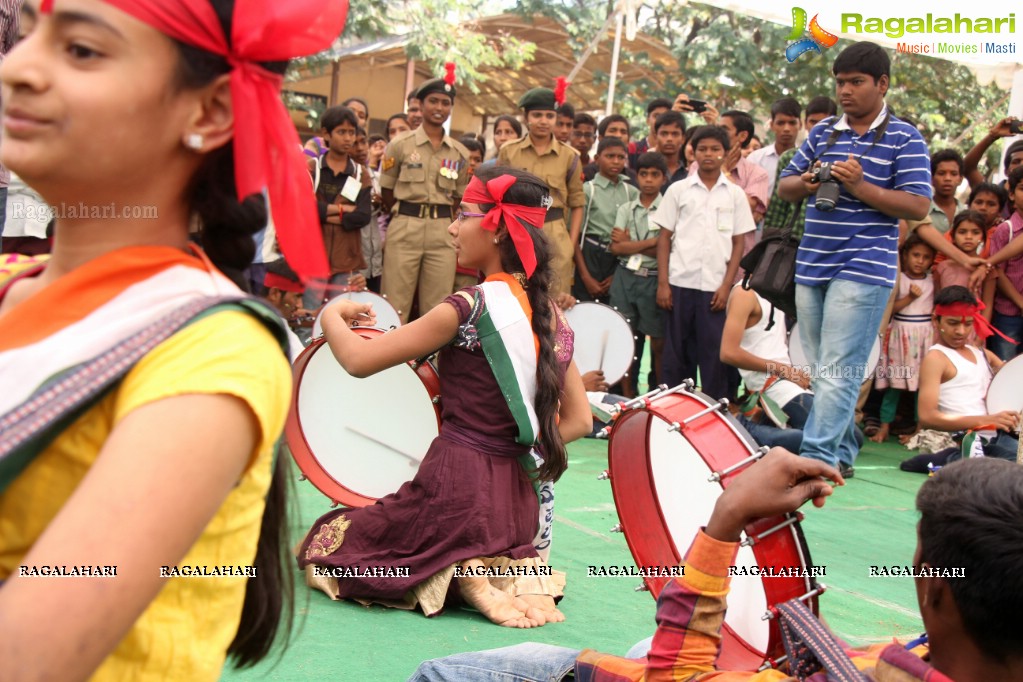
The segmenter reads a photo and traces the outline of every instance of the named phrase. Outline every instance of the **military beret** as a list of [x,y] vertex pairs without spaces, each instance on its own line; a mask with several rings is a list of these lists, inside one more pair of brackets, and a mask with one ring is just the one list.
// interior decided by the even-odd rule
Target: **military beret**
[[448,95],[454,100],[456,93],[455,86],[447,83],[443,78],[436,78],[427,81],[422,84],[416,92],[416,98],[422,101],[431,93],[439,93]]
[[558,107],[555,98],[554,91],[548,88],[538,87],[526,92],[519,100],[518,106],[522,108],[527,112],[534,110],[546,110],[557,111]]

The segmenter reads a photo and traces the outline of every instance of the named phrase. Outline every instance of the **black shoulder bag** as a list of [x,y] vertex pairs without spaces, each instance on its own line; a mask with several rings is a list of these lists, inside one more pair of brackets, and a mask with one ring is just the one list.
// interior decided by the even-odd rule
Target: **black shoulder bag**
[[742,281],[743,289],[752,289],[772,305],[770,328],[774,321],[772,316],[775,308],[796,319],[795,287],[796,256],[800,241],[793,236],[793,228],[798,217],[802,214],[804,201],[800,201],[793,212],[785,229],[777,234],[764,238],[755,245],[751,251],[742,258],[739,265],[746,271]]

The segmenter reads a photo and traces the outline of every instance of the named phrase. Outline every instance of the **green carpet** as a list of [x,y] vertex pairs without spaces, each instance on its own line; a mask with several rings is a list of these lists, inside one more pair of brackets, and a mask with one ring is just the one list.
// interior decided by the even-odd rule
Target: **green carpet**
[[[302,583],[296,589],[296,631],[283,656],[246,671],[225,670],[223,680],[319,680],[398,681],[406,679],[423,660],[455,653],[534,641],[576,648],[591,647],[622,655],[633,643],[653,633],[655,604],[649,593],[633,591],[639,579],[586,577],[586,566],[632,564],[623,535],[608,532],[617,520],[609,483],[595,478],[606,466],[606,442],[587,440],[569,445],[569,469],[557,486],[556,520],[551,564],[569,575],[566,596],[561,605],[567,622],[530,630],[513,630],[497,627],[473,612],[452,610],[430,620],[418,613],[332,601],[321,593],[311,593]],[[869,577],[869,565],[910,563],[915,545],[914,495],[926,477],[900,472],[896,465],[909,453],[894,443],[879,445],[868,443],[857,462],[856,477],[830,499],[823,510],[807,508],[803,527],[815,563],[826,567],[824,582],[831,588],[821,599],[821,613],[838,634],[855,644],[916,636],[921,630],[912,579]],[[328,508],[326,499],[308,483],[298,482],[300,520],[293,529],[296,543],[313,520]]]

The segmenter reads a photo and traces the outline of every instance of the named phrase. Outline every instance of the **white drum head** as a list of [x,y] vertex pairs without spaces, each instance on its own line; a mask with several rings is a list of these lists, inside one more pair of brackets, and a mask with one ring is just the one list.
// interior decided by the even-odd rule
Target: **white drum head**
[[997,372],[991,382],[987,394],[986,403],[989,414],[1005,411],[1011,411],[1018,412],[1023,411],[1023,390],[1019,387],[1023,386],[1023,356],[1018,356],[1007,363]]
[[327,306],[340,299],[348,299],[360,303],[371,304],[377,317],[376,327],[384,330],[401,326],[401,320],[399,314],[386,298],[371,291],[363,291],[359,292],[345,292],[331,299],[322,307],[317,315],[312,328],[312,339],[322,335],[321,317]]
[[591,371],[603,370],[607,384],[615,384],[624,377],[631,367],[635,351],[635,339],[631,328],[625,317],[611,307],[602,304],[590,302],[581,302],[565,312],[565,316],[574,333],[574,360],[581,374]]
[[[707,522],[722,491],[720,484],[708,481],[711,471],[697,451],[679,432],[668,432],[668,423],[658,416],[651,423],[648,439],[650,464],[658,500],[667,526],[679,556],[684,556],[697,532]],[[733,577],[725,621],[739,637],[760,651],[768,650],[770,635],[769,624],[761,619],[768,606],[762,578],[755,575]],[[756,566],[757,562],[751,547],[740,547],[735,566]]]
[[432,441],[438,434],[438,417],[427,388],[412,369],[405,364],[390,368],[363,380],[351,377],[336,361],[326,343],[315,351],[297,385],[297,407],[302,433],[310,450],[323,470],[347,489],[368,497],[379,498],[396,491],[403,483],[413,478]]
[[[797,321],[793,326],[789,335],[789,354],[793,367],[810,367],[810,363],[802,346],[799,329],[799,324]],[[880,336],[876,336],[867,363],[865,381],[872,379],[880,361],[881,349]]]

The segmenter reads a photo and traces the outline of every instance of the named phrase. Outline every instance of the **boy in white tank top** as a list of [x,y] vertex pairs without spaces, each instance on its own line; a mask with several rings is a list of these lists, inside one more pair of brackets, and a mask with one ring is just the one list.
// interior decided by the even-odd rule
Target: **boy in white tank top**
[[983,446],[985,456],[1015,460],[1018,444],[1016,434],[1019,423],[1019,414],[1011,410],[992,414],[987,413],[985,398],[992,377],[1004,364],[994,353],[966,344],[973,330],[982,339],[997,331],[981,316],[982,306],[964,286],[953,286],[942,289],[935,297],[934,320],[938,342],[930,348],[922,361],[918,402],[920,426],[949,432],[975,430],[987,441]]

